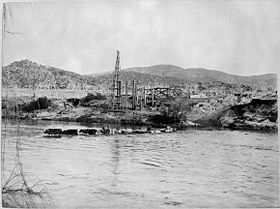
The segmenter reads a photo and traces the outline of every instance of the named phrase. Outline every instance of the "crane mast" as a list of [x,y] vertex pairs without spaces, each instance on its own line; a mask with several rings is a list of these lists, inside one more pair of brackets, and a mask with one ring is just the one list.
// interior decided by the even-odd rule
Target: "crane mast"
[[114,75],[112,91],[112,109],[120,109],[121,101],[121,81],[119,80],[120,66],[120,53],[118,49],[117,51],[117,55],[116,59]]

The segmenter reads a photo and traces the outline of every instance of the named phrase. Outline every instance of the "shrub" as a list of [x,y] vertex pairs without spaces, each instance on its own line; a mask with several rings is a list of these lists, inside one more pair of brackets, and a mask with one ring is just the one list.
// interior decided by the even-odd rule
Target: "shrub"
[[161,107],[160,113],[161,111],[161,116],[157,116],[157,119],[162,121],[167,124],[178,123],[182,121],[186,120],[186,115],[187,113],[190,109],[189,105],[183,101],[180,101],[176,100],[178,101],[173,101],[168,104],[168,105]]
[[82,106],[86,106],[90,105],[88,103],[93,100],[106,100],[106,96],[101,94],[97,92],[95,94],[89,93],[88,94],[88,95],[82,98],[81,100],[81,104]]
[[37,99],[38,109],[46,109],[50,106],[50,102],[47,97],[41,97]]
[[51,105],[51,101],[46,98],[48,97],[41,97],[36,100],[32,100],[31,102],[25,103],[21,105],[20,104],[20,109],[23,111],[28,112],[32,112],[36,110],[45,109],[46,109]]

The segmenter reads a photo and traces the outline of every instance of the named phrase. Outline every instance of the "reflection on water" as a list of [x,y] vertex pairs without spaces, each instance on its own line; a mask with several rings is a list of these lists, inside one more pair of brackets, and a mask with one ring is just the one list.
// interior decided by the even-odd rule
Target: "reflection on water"
[[[155,135],[149,134],[134,135],[96,136],[81,136],[54,138],[44,138],[42,133],[45,128],[84,128],[86,124],[64,123],[40,121],[22,123],[19,131],[21,149],[20,153],[24,171],[29,181],[45,180],[45,184],[55,200],[58,208],[161,208],[212,207],[278,207],[278,150],[277,135],[273,134],[233,131],[207,131],[189,130],[181,132]],[[15,157],[15,141],[17,137],[16,123],[10,121],[6,127],[2,124],[2,136],[6,135],[5,172],[9,172],[13,168]]]

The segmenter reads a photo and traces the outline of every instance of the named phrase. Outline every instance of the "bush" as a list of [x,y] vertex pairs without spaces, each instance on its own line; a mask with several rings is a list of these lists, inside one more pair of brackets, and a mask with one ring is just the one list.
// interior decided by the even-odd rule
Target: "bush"
[[50,102],[47,97],[41,97],[37,99],[38,109],[46,109],[50,106]]
[[28,112],[32,112],[36,110],[45,109],[46,109],[51,105],[51,101],[46,97],[41,97],[36,100],[30,101],[32,102],[25,103],[21,105],[20,104],[20,109],[23,111]]
[[159,120],[165,123],[170,124],[175,123],[179,123],[182,121],[186,120],[186,114],[190,109],[189,105],[183,101],[182,101],[176,100],[178,101],[173,101],[168,104],[168,105],[161,107],[160,113],[161,111],[161,116],[157,116],[157,120]]
[[88,94],[88,95],[82,98],[81,101],[81,105],[84,106],[89,106],[89,104],[88,103],[93,100],[106,100],[106,96],[101,94],[97,92],[95,94],[89,93]]

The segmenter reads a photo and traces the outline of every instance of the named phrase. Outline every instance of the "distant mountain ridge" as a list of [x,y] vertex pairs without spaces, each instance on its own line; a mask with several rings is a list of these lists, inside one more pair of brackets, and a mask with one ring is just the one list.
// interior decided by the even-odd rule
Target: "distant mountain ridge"
[[190,68],[184,69],[177,66],[171,65],[156,65],[148,67],[136,67],[125,69],[125,71],[137,72],[144,73],[148,73],[154,75],[158,75],[170,77],[175,77],[183,79],[189,82],[215,82],[215,81],[233,84],[241,84],[262,85],[267,85],[272,84],[270,85],[276,86],[277,79],[277,75],[272,73],[268,74],[249,76],[242,76],[234,75],[215,70],[209,70],[202,68]]
[[[191,83],[220,82],[232,84],[239,84],[261,86],[265,85],[266,86],[270,85],[276,89],[277,75],[275,74],[268,74],[253,76],[241,76],[229,74],[219,71],[209,70],[202,68],[191,68],[185,69],[172,65],[155,65],[148,67],[134,67],[121,70],[120,78],[123,82],[128,81],[137,80],[139,85],[157,86],[158,85],[183,85]],[[9,86],[16,86],[22,88],[50,88],[73,89],[89,89],[93,87],[100,86],[106,87],[107,89],[111,87],[113,76],[113,71],[101,74],[83,75],[57,68],[44,66],[28,60],[23,60],[14,62],[9,65],[2,68],[2,84],[4,87]]]

